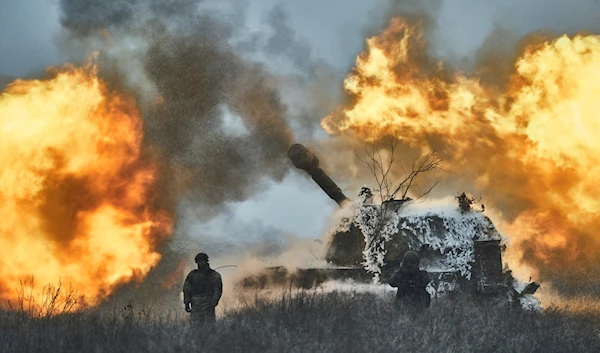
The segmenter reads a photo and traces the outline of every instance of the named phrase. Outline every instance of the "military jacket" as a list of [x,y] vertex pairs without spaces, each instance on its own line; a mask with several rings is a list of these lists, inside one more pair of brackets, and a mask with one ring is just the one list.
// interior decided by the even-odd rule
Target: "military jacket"
[[186,278],[183,288],[184,300],[184,304],[192,303],[192,298],[195,298],[194,302],[199,300],[205,302],[213,307],[216,307],[222,295],[222,280],[220,274],[209,268],[207,269],[196,269],[190,272]]
[[430,297],[426,289],[426,287],[430,281],[429,275],[426,271],[415,269],[399,269],[390,280],[389,283],[392,287],[397,287],[398,289],[396,296],[397,300],[401,300],[410,298],[412,299],[428,301]]

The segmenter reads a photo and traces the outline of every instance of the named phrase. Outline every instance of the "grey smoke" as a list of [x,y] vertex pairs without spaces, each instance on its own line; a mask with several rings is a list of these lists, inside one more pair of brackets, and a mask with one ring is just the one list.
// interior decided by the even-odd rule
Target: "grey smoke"
[[[222,203],[230,201],[242,201],[255,192],[254,187],[263,177],[281,180],[289,166],[284,153],[293,140],[292,133],[285,120],[286,108],[271,80],[271,76],[260,64],[244,60],[231,44],[233,35],[239,28],[239,16],[244,7],[243,1],[232,9],[202,9],[210,4],[200,0],[177,1],[89,1],[61,0],[62,24],[75,39],[82,41],[97,37],[107,30],[115,41],[123,41],[130,37],[143,44],[136,62],[115,65],[127,77],[129,66],[140,65],[144,76],[151,84],[159,104],[146,104],[143,108],[146,124],[148,143],[164,153],[164,160],[176,164],[170,172],[187,175],[183,181],[180,175],[165,176],[181,185],[170,184],[170,194],[193,198],[197,202],[210,204],[217,210]],[[241,118],[245,134],[233,136],[223,128],[223,107]]]
[[283,4],[279,4],[266,14],[265,18],[266,22],[271,28],[273,33],[266,41],[264,45],[264,51],[268,54],[282,56],[289,59],[303,73],[315,74],[314,60],[311,57],[311,49],[307,41],[299,38],[289,25],[289,18]]
[[[178,215],[174,238],[162,249],[163,259],[142,286],[141,291],[161,295],[157,290],[165,278],[178,273],[181,260],[202,249],[215,256],[242,252],[252,244],[264,246],[257,253],[275,251],[279,245],[275,239],[280,233],[260,224],[248,224],[232,219],[229,207],[265,189],[266,180],[281,181],[291,166],[286,156],[287,149],[294,141],[293,133],[288,124],[289,113],[276,84],[276,78],[260,62],[248,59],[255,52],[266,48],[262,43],[272,43],[269,47],[270,54],[286,56],[299,54],[307,48],[294,49],[291,54],[287,52],[286,43],[261,37],[256,46],[247,45],[240,50],[240,32],[244,26],[245,2],[228,2],[224,5],[199,0],[171,1],[120,0],[94,1],[61,0],[61,23],[68,32],[71,50],[80,51],[81,47],[93,49],[101,48],[102,75],[113,85],[129,90],[138,96],[145,121],[146,145],[160,155],[162,184],[157,191],[160,202]],[[310,56],[307,52],[298,63],[300,72],[310,67]],[[295,35],[280,21],[272,35],[287,28],[286,39]],[[295,46],[293,39],[288,45]]]
[[[203,222],[203,227],[197,227],[193,221],[181,225],[180,232],[188,235],[190,239],[199,239],[195,244],[195,248],[211,254],[215,257],[226,256],[242,255],[252,249],[252,254],[259,256],[274,256],[285,250],[288,244],[282,231],[267,225],[258,220],[245,221],[241,220],[231,221],[236,218],[232,209],[226,209],[208,222]],[[194,205],[184,205],[179,209],[183,214],[187,213],[186,218],[198,217]],[[183,253],[190,252],[188,244],[176,241],[175,247]]]

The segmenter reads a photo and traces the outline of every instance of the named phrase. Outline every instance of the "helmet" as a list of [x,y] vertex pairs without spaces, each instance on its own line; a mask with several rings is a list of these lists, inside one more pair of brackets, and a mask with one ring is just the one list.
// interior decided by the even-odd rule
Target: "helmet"
[[209,258],[207,254],[205,253],[198,253],[195,257],[195,262],[197,263],[202,260],[208,261]]
[[420,260],[419,256],[416,252],[412,251],[407,251],[404,255],[402,261],[402,266],[406,268],[417,268],[419,265]]

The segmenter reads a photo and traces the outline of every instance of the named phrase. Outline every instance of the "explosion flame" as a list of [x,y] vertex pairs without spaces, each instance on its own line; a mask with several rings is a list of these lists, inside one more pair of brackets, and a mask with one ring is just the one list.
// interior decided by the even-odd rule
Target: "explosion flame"
[[0,269],[0,297],[3,305],[16,302],[18,289],[24,279],[34,277],[33,296],[43,294],[45,285],[68,284],[85,299],[83,305],[95,305],[111,293],[118,285],[143,278],[160,259],[158,246],[171,232],[173,222],[171,214],[152,205],[156,202],[153,188],[157,182],[157,163],[143,147],[143,123],[133,99],[108,87],[98,76],[97,67],[91,64],[85,67],[66,66],[51,73],[52,77],[46,80],[17,80],[10,84],[0,96],[0,219],[0,246],[3,250]]
[[504,85],[487,84],[478,74],[491,68],[483,66],[472,74],[453,71],[443,64],[430,59],[427,54],[427,44],[420,24],[413,24],[401,18],[394,18],[381,34],[367,40],[367,49],[357,57],[355,67],[343,83],[349,102],[323,119],[322,126],[329,134],[344,134],[367,141],[377,140],[388,134],[398,136],[404,144],[417,149],[451,145],[453,158],[449,164],[446,185],[465,184],[474,191],[483,193],[487,206],[492,206],[508,223],[504,230],[512,239],[522,262],[536,269],[538,275],[564,293],[599,292],[600,288],[595,284],[600,265],[600,243],[596,235],[600,227],[600,190],[596,183],[600,170],[599,158],[600,152],[600,123],[598,119],[600,88],[600,35],[581,34],[550,39],[527,37],[522,44],[523,48],[513,65],[512,73],[495,72]]

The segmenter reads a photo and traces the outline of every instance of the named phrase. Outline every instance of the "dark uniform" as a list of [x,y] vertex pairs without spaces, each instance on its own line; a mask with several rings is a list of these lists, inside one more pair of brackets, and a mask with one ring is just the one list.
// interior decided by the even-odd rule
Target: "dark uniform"
[[183,286],[184,302],[187,311],[191,312],[191,323],[213,322],[216,320],[215,313],[215,309],[218,304],[222,294],[222,280],[220,274],[208,266],[208,256],[203,253],[199,253],[195,259],[199,268],[192,271],[187,276]]
[[400,309],[421,310],[429,307],[431,299],[429,294],[425,289],[430,281],[429,276],[427,272],[419,269],[419,264],[420,260],[418,254],[412,251],[409,251],[404,255],[401,267],[388,282],[393,287],[399,288],[396,295],[396,308]]

